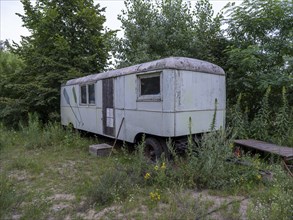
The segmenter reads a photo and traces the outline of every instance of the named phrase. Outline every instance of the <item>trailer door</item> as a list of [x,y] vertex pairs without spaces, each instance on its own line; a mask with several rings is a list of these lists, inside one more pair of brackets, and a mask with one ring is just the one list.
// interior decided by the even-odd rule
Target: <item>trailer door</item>
[[114,79],[112,78],[108,78],[110,79],[104,79],[102,83],[102,90],[103,108],[103,134],[110,136],[115,136],[115,121],[114,102]]

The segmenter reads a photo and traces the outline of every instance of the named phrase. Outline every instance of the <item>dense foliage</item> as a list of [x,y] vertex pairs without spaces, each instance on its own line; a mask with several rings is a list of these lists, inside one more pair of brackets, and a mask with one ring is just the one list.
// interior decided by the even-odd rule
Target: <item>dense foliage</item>
[[211,5],[208,0],[202,0],[197,2],[194,9],[189,3],[180,0],[154,1],[132,0],[125,0],[126,9],[122,11],[122,15],[118,17],[122,24],[122,28],[124,31],[124,37],[117,40],[116,49],[118,61],[120,66],[129,65],[171,56],[180,56],[191,57],[206,60],[220,64],[224,54],[224,50],[226,42],[221,32],[221,13],[215,16]]
[[[33,4],[28,0],[21,0],[24,7],[24,15],[18,14],[21,18],[25,27],[32,33],[29,37],[23,37],[19,45],[14,43],[12,51],[20,57],[24,63],[23,70],[14,75],[17,80],[6,80],[5,84],[13,85],[15,89],[5,96],[19,103],[19,109],[6,103],[5,112],[12,117],[17,111],[32,112],[37,112],[41,117],[43,121],[54,118],[59,113],[59,94],[60,84],[66,80],[91,73],[102,71],[105,67],[109,56],[110,44],[109,42],[114,32],[104,29],[105,16],[101,14],[104,10],[99,7],[99,5],[94,5],[94,0],[38,0]],[[11,78],[10,73],[4,72],[3,74],[7,75]],[[13,122],[17,122],[16,118]]]
[[237,94],[241,93],[243,102],[253,114],[257,111],[258,104],[261,100],[262,95],[270,85],[272,88],[272,92],[270,98],[273,104],[270,108],[278,108],[281,104],[281,95],[282,87],[285,86],[289,95],[289,104],[293,106],[293,78],[292,74],[293,70],[293,6],[292,1],[286,0],[260,0],[256,1],[252,0],[244,0],[241,5],[229,7],[226,12],[228,17],[226,21],[227,25],[226,33],[232,46],[226,48],[228,59],[226,67],[227,77],[227,87],[229,100],[235,103],[237,98]]
[[0,52],[0,79],[1,77],[0,84],[0,118],[3,123],[10,125],[13,123],[18,123],[23,116],[27,115],[27,111],[25,111],[27,104],[22,97],[25,95],[21,89],[20,85],[22,84],[22,80],[19,76],[24,66],[24,62],[16,55],[12,53],[5,50],[4,44],[1,43],[3,49]]

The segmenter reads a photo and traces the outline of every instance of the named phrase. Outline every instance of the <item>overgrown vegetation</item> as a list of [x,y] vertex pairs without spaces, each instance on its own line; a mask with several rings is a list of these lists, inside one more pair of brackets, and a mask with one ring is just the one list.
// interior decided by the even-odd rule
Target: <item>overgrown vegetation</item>
[[239,95],[237,102],[234,106],[230,107],[227,115],[228,117],[228,126],[232,127],[235,134],[237,138],[253,138],[291,147],[293,147],[293,108],[289,106],[287,98],[286,88],[283,86],[282,93],[282,103],[278,108],[274,106],[274,102],[271,98],[271,87],[268,87],[259,105],[260,107],[255,115],[250,113],[248,109],[242,101],[242,94]]
[[[184,158],[175,154],[171,141],[168,145],[173,159],[168,161],[163,158],[155,163],[148,161],[144,155],[144,139],[139,145],[134,153],[129,153],[125,145],[111,157],[103,158],[90,157],[87,151],[90,143],[97,143],[98,139],[83,138],[77,133],[63,129],[60,125],[51,123],[43,126],[36,115],[30,115],[28,125],[20,124],[20,131],[8,130],[2,125],[0,135],[0,164],[1,172],[0,181],[1,187],[0,196],[1,218],[10,218],[15,215],[25,219],[54,218],[64,218],[68,216],[75,218],[120,218],[124,217],[165,219],[176,218],[212,217],[212,213],[230,218],[241,218],[240,208],[244,205],[241,201],[248,200],[248,211],[246,216],[250,219],[258,219],[259,215],[273,219],[275,215],[283,219],[289,219],[292,215],[292,191],[293,179],[287,175],[279,164],[269,164],[257,156],[252,157],[248,155],[239,158],[234,156],[232,143],[233,133],[222,130],[205,134],[200,142],[196,143],[190,138],[188,150]],[[272,171],[273,176],[268,178],[262,170]]]

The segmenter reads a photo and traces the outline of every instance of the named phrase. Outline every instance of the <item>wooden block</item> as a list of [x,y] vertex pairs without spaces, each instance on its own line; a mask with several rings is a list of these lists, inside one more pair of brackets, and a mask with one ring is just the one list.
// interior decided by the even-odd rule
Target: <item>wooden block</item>
[[102,144],[92,145],[89,146],[89,153],[95,156],[106,157],[104,156],[109,156],[112,148],[113,147],[105,143]]

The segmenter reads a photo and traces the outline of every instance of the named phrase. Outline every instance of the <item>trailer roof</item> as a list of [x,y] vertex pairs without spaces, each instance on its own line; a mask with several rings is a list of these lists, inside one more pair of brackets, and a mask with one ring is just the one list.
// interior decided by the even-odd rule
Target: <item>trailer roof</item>
[[94,82],[105,78],[109,78],[121,76],[131,74],[147,72],[160,70],[167,69],[172,69],[192,71],[199,72],[209,73],[210,74],[225,75],[224,70],[220,67],[216,65],[209,62],[191,58],[181,57],[171,57],[149,62],[144,63],[120,69],[112,70],[106,72],[93,74],[86,76],[70,80],[65,83],[65,85],[81,84],[90,82]]

